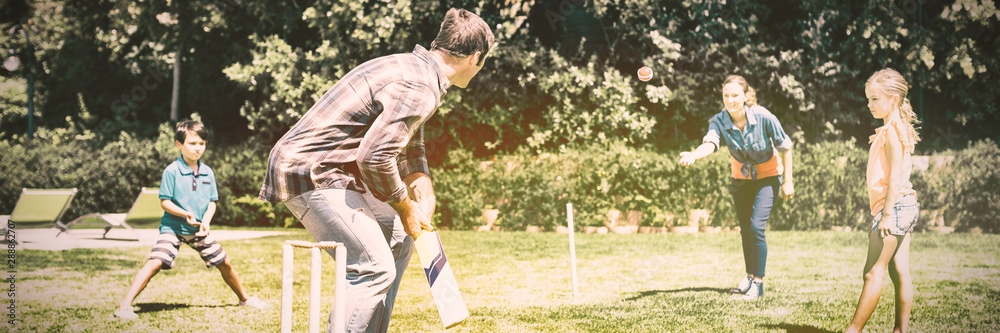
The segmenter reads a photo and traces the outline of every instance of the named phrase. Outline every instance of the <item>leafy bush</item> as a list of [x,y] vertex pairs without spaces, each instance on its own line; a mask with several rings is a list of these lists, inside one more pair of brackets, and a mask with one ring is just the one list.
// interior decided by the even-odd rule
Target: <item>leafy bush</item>
[[845,226],[856,227],[860,223],[870,222],[868,196],[865,188],[868,153],[864,149],[856,147],[853,141],[846,142],[829,142],[817,144],[798,145],[793,148],[793,167],[795,195],[790,201],[779,200],[769,220],[770,227],[776,230],[829,230],[831,226]]
[[[603,226],[609,209],[642,212],[641,226],[686,225],[690,209],[710,209],[710,226],[731,226],[736,224],[729,187],[729,155],[720,151],[687,168],[677,165],[678,151],[659,152],[632,148],[620,142],[538,154],[525,149],[516,153],[498,155],[489,160],[476,159],[469,150],[451,150],[443,164],[432,169],[438,201],[436,223],[442,228],[471,229],[482,224],[481,213],[486,207],[501,210],[497,225],[510,230],[521,230],[529,224],[551,230],[566,223],[566,203],[573,203],[577,226]],[[81,190],[66,216],[67,220],[89,212],[120,212],[128,209],[141,186],[158,186],[163,168],[177,156],[168,125],[162,124],[157,139],[141,139],[123,133],[113,142],[98,147],[90,141],[67,139],[80,134],[73,131],[47,132],[28,144],[0,140],[0,203],[0,212],[11,212],[22,187],[37,188],[75,187]],[[769,221],[773,230],[825,230],[833,226],[859,227],[868,224],[868,201],[864,186],[867,152],[850,141],[795,146],[794,159],[796,197],[787,202],[779,201]],[[993,141],[982,141],[954,154],[955,161],[942,167],[933,162],[929,171],[915,172],[911,178],[923,210],[940,209],[957,217],[956,229],[964,231],[976,228],[992,233],[1000,232],[997,189],[1000,185],[1000,172],[992,167],[1000,163],[1000,149]],[[217,173],[220,198],[215,224],[237,226],[300,226],[285,207],[256,199],[264,174],[269,146],[253,140],[232,147],[211,146],[204,159]]]
[[481,208],[496,208],[500,210],[499,226],[510,229],[522,229],[527,225],[538,225],[550,230],[566,222],[566,203],[573,203],[575,223],[580,226],[599,226],[604,224],[609,209],[634,210],[643,213],[642,225],[667,226],[668,221],[685,224],[689,209],[706,208],[713,211],[713,224],[719,225],[732,220],[731,199],[728,193],[728,156],[716,154],[699,162],[696,167],[682,168],[675,161],[676,153],[663,154],[630,148],[622,144],[609,144],[577,149],[568,149],[561,153],[532,154],[525,151],[508,155],[500,155],[490,161],[470,161],[468,152],[460,151],[450,154],[448,164],[434,174],[443,224],[458,228],[479,225]]
[[[130,208],[141,187],[158,187],[165,167],[180,155],[173,143],[173,130],[166,122],[160,126],[157,139],[141,139],[122,132],[117,140],[98,148],[93,141],[73,139],[82,135],[76,129],[40,131],[39,137],[27,144],[0,140],[0,169],[5,170],[0,176],[0,212],[8,213],[12,210],[23,188],[78,188],[79,192],[65,215],[64,221],[92,212],[124,212]],[[267,148],[253,140],[233,147],[214,146],[210,143],[202,160],[216,172],[220,198],[213,224],[237,226],[291,226],[295,221],[290,212],[282,205],[276,206],[256,199],[263,179],[267,153]]]
[[955,168],[960,166],[954,164],[955,152],[947,152],[943,154],[927,157],[927,170],[921,170],[915,169],[910,179],[916,194],[921,214],[914,229],[922,231],[935,223],[934,218],[944,220],[944,214],[950,217],[954,216],[950,196],[956,190],[955,181]]
[[214,158],[205,160],[216,173],[218,180],[219,201],[218,210],[214,223],[232,226],[268,226],[289,227],[297,224],[301,226],[289,211],[281,204],[276,205],[257,199],[266,171],[266,163],[270,147],[252,139],[247,142],[235,146],[215,149]]
[[158,186],[164,168],[175,156],[164,151],[156,140],[138,138],[123,132],[117,140],[98,148],[92,147],[90,142],[83,140],[63,140],[56,136],[48,137],[42,136],[27,144],[0,142],[0,155],[4,156],[0,164],[4,171],[0,176],[0,211],[10,212],[20,195],[22,188],[78,188],[79,191],[64,218],[68,220],[84,214],[95,212],[126,212],[135,200],[141,187]]
[[988,140],[983,140],[958,153],[951,165],[953,172],[954,189],[947,194],[948,202],[948,208],[959,217],[955,229],[965,231],[977,227],[988,233],[996,233],[1000,232],[1000,200],[1000,170],[996,169],[1000,161],[1000,149],[995,142]]
[[[565,203],[574,203],[576,225],[597,226],[604,224],[609,209],[640,211],[642,215],[641,225],[654,226],[687,225],[690,209],[706,209],[711,211],[710,226],[734,226],[736,221],[730,192],[729,157],[725,152],[718,152],[687,168],[677,165],[677,151],[661,153],[626,147],[623,143],[565,150],[560,153],[533,154],[525,151],[516,154],[500,155],[489,161],[474,161],[466,151],[453,152],[446,167],[434,172],[443,224],[458,228],[469,228],[480,224],[480,210],[487,207],[500,209],[501,227],[520,230],[526,225],[538,225],[551,229],[566,222]],[[774,230],[828,230],[832,226],[859,227],[869,222],[868,200],[865,185],[867,151],[850,142],[829,142],[818,144],[796,146],[793,151],[796,195],[791,201],[779,200],[769,222]],[[973,182],[976,189],[987,192],[991,183],[984,179],[982,184]],[[923,184],[922,174],[913,176],[915,184]],[[944,187],[927,192],[949,191]],[[921,198],[930,196],[921,192]]]
[[453,150],[448,152],[447,162],[440,167],[432,170],[432,174],[437,202],[436,212],[441,216],[438,225],[451,227],[457,229],[470,229],[480,224],[478,219],[481,210],[487,206],[484,197],[484,189],[480,181],[478,166],[479,162],[474,159],[469,151],[461,150]]

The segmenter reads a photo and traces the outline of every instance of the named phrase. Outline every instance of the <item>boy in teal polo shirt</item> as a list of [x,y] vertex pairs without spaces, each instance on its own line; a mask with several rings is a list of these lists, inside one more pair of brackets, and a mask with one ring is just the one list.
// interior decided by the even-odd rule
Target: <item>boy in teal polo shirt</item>
[[244,291],[237,274],[225,252],[210,234],[210,222],[215,212],[218,195],[214,174],[208,166],[200,162],[200,157],[205,152],[207,134],[203,125],[195,121],[187,120],[177,124],[175,135],[175,144],[181,152],[182,156],[170,164],[163,172],[159,195],[165,213],[161,219],[159,239],[151,252],[145,265],[140,269],[114,315],[122,319],[134,319],[138,317],[131,304],[153,276],[160,270],[172,268],[177,253],[182,242],[198,251],[207,268],[217,267],[224,280],[239,298],[239,305],[244,305],[263,310],[270,306],[255,296],[251,297]]

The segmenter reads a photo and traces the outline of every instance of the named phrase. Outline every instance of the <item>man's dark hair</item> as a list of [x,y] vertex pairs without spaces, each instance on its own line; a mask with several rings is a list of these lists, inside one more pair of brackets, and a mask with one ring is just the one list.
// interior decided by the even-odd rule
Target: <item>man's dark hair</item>
[[446,14],[436,38],[431,44],[431,50],[442,50],[454,56],[462,58],[472,55],[476,52],[481,52],[480,65],[493,45],[495,37],[489,26],[478,15],[463,9],[451,8]]
[[196,134],[204,140],[208,142],[208,132],[205,128],[203,124],[193,120],[183,120],[185,121],[178,122],[176,126],[175,136],[175,140],[179,142],[184,143],[189,132],[192,132]]

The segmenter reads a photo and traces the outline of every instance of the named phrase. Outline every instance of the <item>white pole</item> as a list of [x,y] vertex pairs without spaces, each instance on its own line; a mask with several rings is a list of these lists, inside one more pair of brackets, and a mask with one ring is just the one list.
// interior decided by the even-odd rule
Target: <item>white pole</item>
[[292,315],[292,308],[293,264],[293,249],[292,245],[286,244],[283,247],[282,274],[282,289],[281,312],[281,333],[291,333]]
[[317,247],[311,247],[311,279],[309,304],[309,332],[314,333],[319,333],[319,320],[321,284],[321,270],[322,266],[321,259],[321,249]]
[[346,248],[342,245],[335,248],[335,257],[336,263],[335,299],[334,314],[336,319],[333,323],[337,326],[333,329],[333,333],[342,333],[346,332],[346,293],[345,291],[347,283],[346,278]]
[[572,203],[567,203],[568,222],[569,234],[570,251],[572,282],[572,288],[574,297],[579,297],[578,284],[577,269],[576,260],[574,231],[573,212]]

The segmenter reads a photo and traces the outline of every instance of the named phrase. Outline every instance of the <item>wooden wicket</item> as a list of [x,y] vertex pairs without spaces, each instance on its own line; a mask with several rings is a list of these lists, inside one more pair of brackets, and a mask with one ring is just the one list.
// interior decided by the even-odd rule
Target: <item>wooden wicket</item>
[[333,332],[346,332],[346,297],[345,293],[346,283],[346,250],[342,243],[332,242],[323,242],[315,243],[292,240],[287,240],[283,246],[282,273],[281,329],[281,333],[290,333],[292,324],[293,265],[294,257],[293,251],[295,247],[311,249],[311,268],[309,310],[309,332],[319,333],[319,319],[321,292],[322,249],[334,249],[335,253],[336,271],[335,281],[334,326]]

